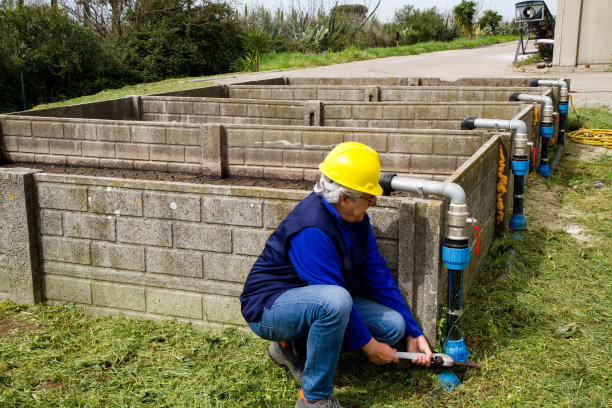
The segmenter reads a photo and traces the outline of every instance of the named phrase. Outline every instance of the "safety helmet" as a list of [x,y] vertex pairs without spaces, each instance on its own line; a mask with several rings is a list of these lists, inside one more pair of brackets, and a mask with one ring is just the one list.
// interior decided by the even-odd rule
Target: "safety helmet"
[[379,184],[380,166],[377,152],[371,148],[363,144],[355,142],[345,142],[338,145],[328,153],[324,160],[319,166],[319,170],[326,176],[337,183],[348,188],[375,196],[379,196],[384,192]]

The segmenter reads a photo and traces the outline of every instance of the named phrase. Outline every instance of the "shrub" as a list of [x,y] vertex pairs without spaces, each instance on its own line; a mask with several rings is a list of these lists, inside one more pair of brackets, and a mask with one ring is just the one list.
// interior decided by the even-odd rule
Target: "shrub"
[[441,15],[435,7],[424,10],[416,9],[411,5],[407,5],[395,12],[394,23],[401,35],[400,40],[401,44],[413,44],[418,42],[437,41],[450,41],[458,36],[458,32],[456,26]]

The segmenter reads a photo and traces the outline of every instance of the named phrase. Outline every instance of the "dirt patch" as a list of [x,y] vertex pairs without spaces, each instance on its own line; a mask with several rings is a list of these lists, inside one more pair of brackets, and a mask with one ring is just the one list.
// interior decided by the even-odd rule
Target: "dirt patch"
[[612,149],[608,149],[604,147],[600,146],[594,146],[576,143],[570,140],[565,146],[563,154],[564,158],[568,158],[572,160],[583,161],[594,161],[599,159],[603,155],[612,155]]
[[36,391],[40,391],[56,389],[61,388],[61,385],[51,380],[42,380],[40,381],[39,381],[35,389]]
[[0,338],[7,336],[10,332],[14,331],[23,332],[32,332],[40,329],[40,325],[24,322],[13,317],[8,317],[0,320]]

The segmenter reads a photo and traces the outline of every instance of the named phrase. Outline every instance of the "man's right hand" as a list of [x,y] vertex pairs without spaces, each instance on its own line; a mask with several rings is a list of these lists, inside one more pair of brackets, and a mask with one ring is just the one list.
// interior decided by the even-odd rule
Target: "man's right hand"
[[385,343],[379,342],[372,337],[368,343],[362,347],[362,349],[372,363],[379,365],[386,364],[392,362],[398,363],[399,359],[395,353],[396,349],[392,348],[392,347]]

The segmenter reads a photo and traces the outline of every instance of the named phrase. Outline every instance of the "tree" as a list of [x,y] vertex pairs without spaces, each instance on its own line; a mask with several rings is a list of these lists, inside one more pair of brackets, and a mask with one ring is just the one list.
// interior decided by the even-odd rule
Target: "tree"
[[462,0],[462,2],[453,9],[453,13],[456,21],[459,25],[463,35],[471,38],[473,34],[474,24],[473,20],[476,13],[476,2],[472,1]]
[[486,10],[483,15],[478,21],[477,23],[481,30],[486,28],[484,27],[489,27],[492,33],[495,34],[497,33],[502,17],[500,14],[495,11],[491,10]]
[[456,27],[448,22],[438,11],[435,7],[424,10],[415,9],[412,5],[407,5],[396,11],[393,22],[397,27],[406,43],[413,44],[418,42],[435,41],[449,41],[457,37]]

